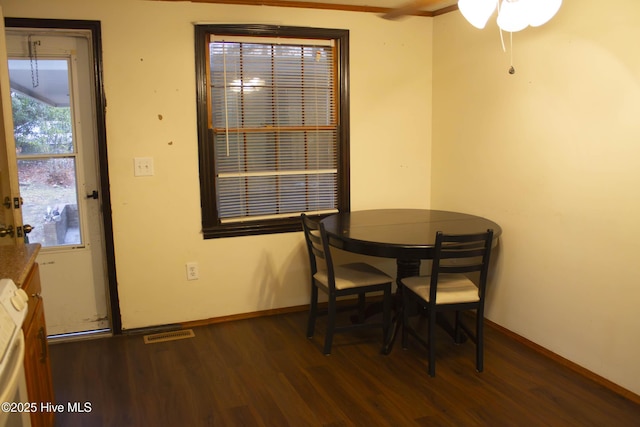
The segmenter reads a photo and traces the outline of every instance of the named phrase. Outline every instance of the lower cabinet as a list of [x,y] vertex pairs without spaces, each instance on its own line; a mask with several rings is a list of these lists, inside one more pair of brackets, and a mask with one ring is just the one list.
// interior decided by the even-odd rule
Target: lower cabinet
[[[37,403],[38,407],[43,403],[54,403],[53,388],[44,312],[44,306],[41,295],[41,285],[38,264],[35,262],[22,287],[29,296],[28,313],[23,326],[23,331],[25,339],[25,359],[24,363],[28,397],[30,403]],[[54,423],[54,412],[38,411],[31,414],[31,423],[33,427],[52,427]]]

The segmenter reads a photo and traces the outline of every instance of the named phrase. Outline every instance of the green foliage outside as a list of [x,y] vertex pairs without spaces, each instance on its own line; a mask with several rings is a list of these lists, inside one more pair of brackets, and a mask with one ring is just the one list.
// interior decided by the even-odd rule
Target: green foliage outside
[[54,107],[12,90],[11,94],[15,137],[17,154],[60,154],[73,152],[73,146],[71,122],[71,112],[69,107]]
[[[63,230],[63,235],[58,239],[56,231],[61,212],[67,207],[71,210],[77,210],[76,175],[71,116],[70,107],[54,107],[16,91],[12,91],[11,95],[17,156],[18,174],[21,195],[24,201],[23,210],[23,221],[35,227],[28,237],[31,243],[40,243],[44,246],[53,246],[63,244],[76,244],[80,243],[78,233],[72,234],[71,241],[67,236],[67,229]],[[34,159],[30,155],[38,155]]]

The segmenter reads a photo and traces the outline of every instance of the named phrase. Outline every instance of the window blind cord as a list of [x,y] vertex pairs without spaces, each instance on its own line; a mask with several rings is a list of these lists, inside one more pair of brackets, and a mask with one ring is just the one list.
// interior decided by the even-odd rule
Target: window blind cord
[[[239,113],[241,104],[242,104],[244,95],[244,82],[245,80],[243,63],[244,59],[244,51],[242,42],[237,44],[238,54],[238,60],[233,62],[234,64],[233,75],[239,77],[240,85],[240,91],[238,92],[238,96],[234,97],[236,114],[235,115],[235,129],[237,130],[241,129],[241,117]],[[242,163],[242,159],[246,158],[247,152],[246,144],[240,144],[240,134],[246,142],[246,134],[243,128],[242,132],[236,132],[235,149],[236,147],[236,170],[242,170],[246,172],[246,170]],[[238,187],[236,191],[239,193],[242,191],[247,189],[249,177],[247,177],[242,180],[237,181],[236,184]],[[241,197],[238,203],[242,212],[248,215],[247,197]],[[242,155],[239,153],[242,149]]]
[[224,107],[225,115],[225,127],[226,149],[226,156],[228,157],[230,156],[229,141],[229,130],[228,107],[228,100],[227,77],[226,50],[226,44],[224,43],[222,44],[223,54],[223,85],[224,97],[225,109]]
[[[276,45],[280,41],[278,40],[270,46],[271,60],[271,76],[272,80],[271,89],[271,94],[273,101],[273,126],[276,128],[274,144],[276,145],[276,152],[278,152],[281,140],[281,125],[279,113],[280,113],[280,99],[278,87],[280,83],[277,78],[277,74],[274,67],[274,62],[278,51]],[[281,194],[279,190],[281,179],[277,174],[280,170],[280,165],[276,155],[274,161],[273,170],[276,174],[274,179],[277,190],[276,191],[278,203],[276,204],[275,208],[278,214],[281,213],[282,206],[281,201]]]
[[[315,158],[317,162],[320,157],[320,148],[319,125],[319,117],[318,113],[319,109],[318,97],[318,76],[314,72],[314,83],[315,95],[314,99],[315,103],[315,118],[316,130],[315,134],[316,144],[316,154]],[[320,175],[315,173],[316,187],[315,195],[316,199],[316,204],[314,208],[317,209],[320,205]],[[321,58],[319,54],[320,52],[319,47],[315,57],[315,62],[319,62]],[[319,164],[315,166],[319,169]]]

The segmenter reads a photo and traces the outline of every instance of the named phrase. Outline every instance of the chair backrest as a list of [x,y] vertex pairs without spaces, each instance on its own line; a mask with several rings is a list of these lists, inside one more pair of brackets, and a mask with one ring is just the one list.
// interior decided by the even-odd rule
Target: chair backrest
[[330,286],[335,288],[335,282],[332,258],[328,242],[328,238],[324,226],[321,222],[314,221],[304,214],[301,214],[301,220],[308,252],[311,270],[311,276],[315,275],[319,269],[326,268]]
[[430,301],[436,303],[437,282],[440,275],[453,273],[464,274],[479,272],[478,290],[481,303],[484,298],[494,231],[490,229],[485,232],[480,233],[456,235],[449,235],[437,231],[434,250],[434,254],[431,271]]

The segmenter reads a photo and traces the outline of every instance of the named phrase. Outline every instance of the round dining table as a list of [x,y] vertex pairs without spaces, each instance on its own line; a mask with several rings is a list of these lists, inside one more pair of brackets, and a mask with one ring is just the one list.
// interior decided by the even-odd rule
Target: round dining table
[[441,210],[419,209],[377,209],[338,213],[331,215],[322,220],[332,246],[350,252],[371,256],[397,259],[397,314],[395,318],[396,325],[384,352],[390,351],[402,319],[399,293],[401,293],[400,279],[420,274],[421,260],[433,259],[436,232],[440,231],[446,234],[462,234],[479,233],[492,229],[494,234],[494,246],[502,232],[501,226],[490,220],[476,215]]
[[463,213],[439,210],[421,209],[377,209],[338,213],[331,215],[322,220],[328,235],[330,245],[346,251],[372,256],[397,259],[398,265],[398,279],[416,274],[416,270],[420,265],[420,260],[433,258],[436,232],[440,231],[446,234],[465,234],[482,232],[492,229],[494,233],[494,240],[498,239],[502,231],[500,226],[491,220],[478,216]]

